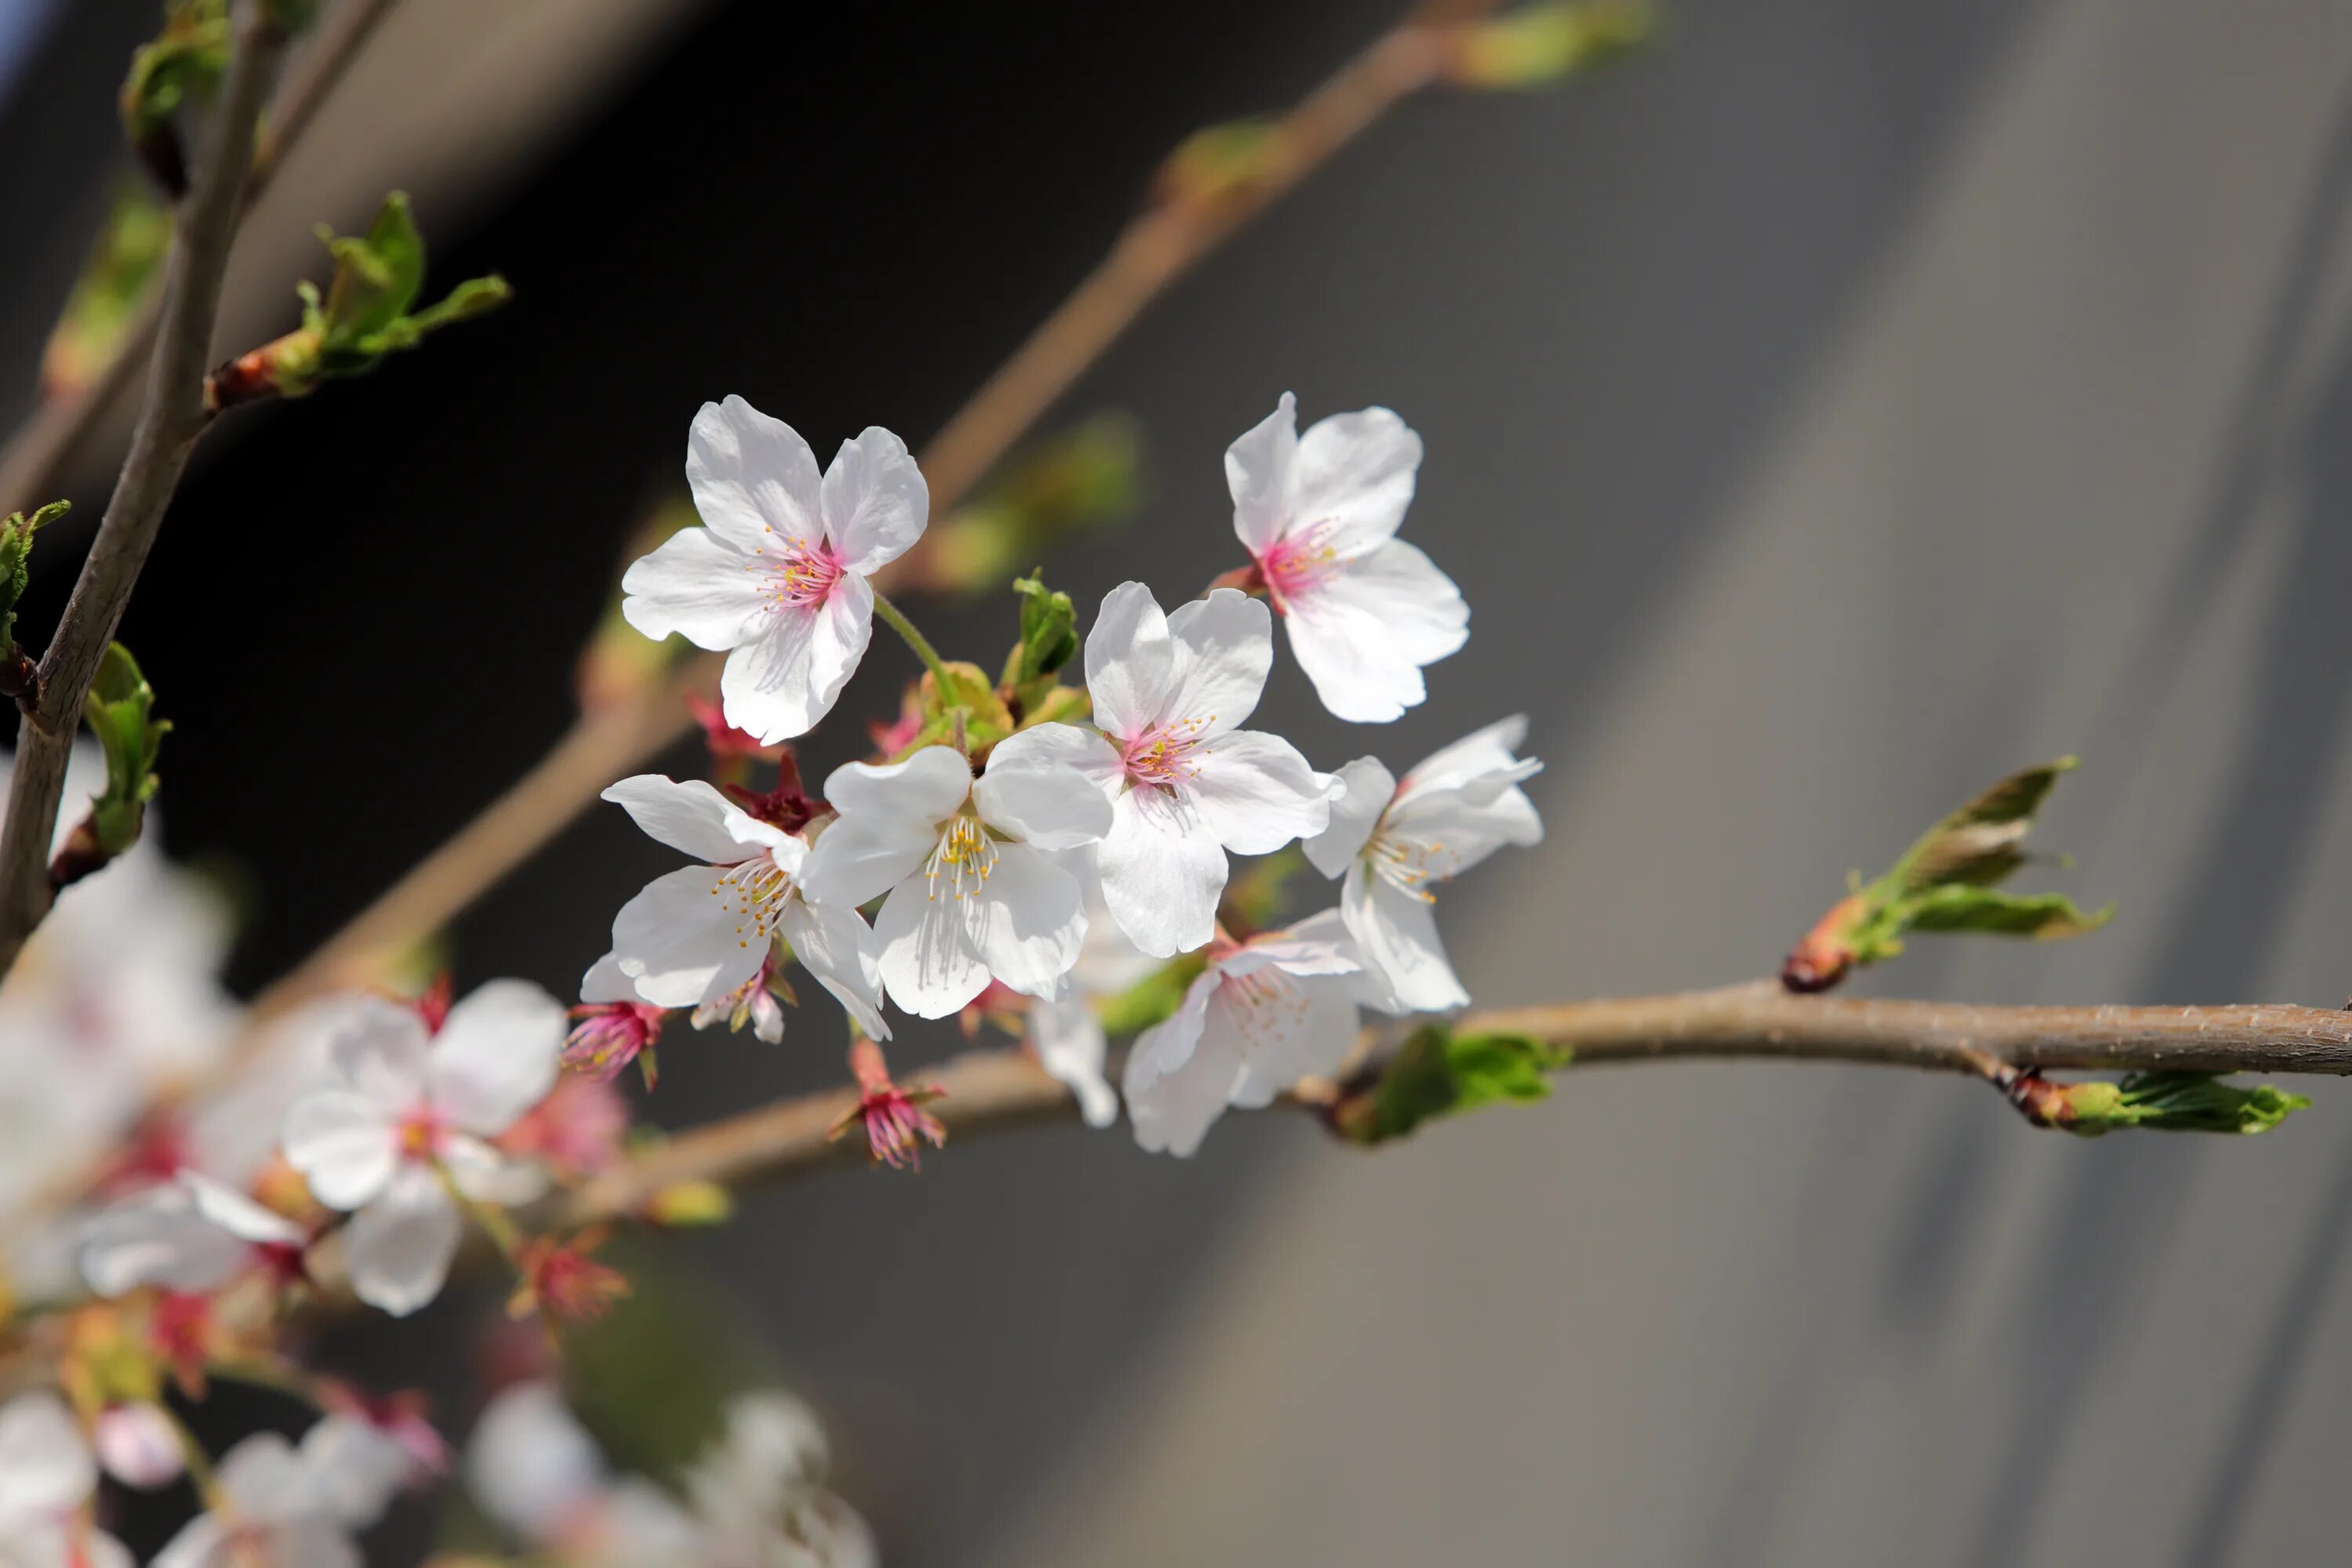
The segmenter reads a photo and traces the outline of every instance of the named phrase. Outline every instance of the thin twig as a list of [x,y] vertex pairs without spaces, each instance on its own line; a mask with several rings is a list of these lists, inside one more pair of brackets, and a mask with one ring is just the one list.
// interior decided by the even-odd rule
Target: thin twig
[[[919,456],[935,515],[950,510],[1088,367],[1181,276],[1440,72],[1456,29],[1494,8],[1496,0],[1433,0],[1361,51],[1270,128],[1268,164],[1258,177],[1213,195],[1171,197],[1137,216],[1094,269],[940,431]],[[670,680],[612,710],[585,713],[559,742],[551,756],[256,1000],[264,1019],[325,990],[367,980],[387,957],[438,929],[563,830],[592,804],[599,791],[687,734],[695,726],[684,696],[716,690],[720,658],[702,655]],[[875,579],[881,588],[901,574],[895,563]]]
[[41,661],[39,695],[22,719],[5,823],[0,826],[0,975],[5,973],[52,901],[47,865],[65,767],[86,696],[194,447],[207,422],[203,390],[218,304],[261,108],[287,45],[283,36],[249,5],[241,17],[197,181],[180,211],[164,286],[161,321],[143,403],[122,472],[54,637]]
[[[0,513],[28,509],[54,497],[62,470],[89,433],[128,388],[140,367],[148,363],[162,313],[163,295],[151,291],[103,367],[77,387],[44,397],[0,452]],[[240,211],[251,211],[368,37],[396,0],[348,0],[334,10],[288,78],[260,132]]]
[[[2352,1075],[2352,1013],[2290,1005],[2013,1007],[1790,995],[1775,981],[1694,993],[1584,1002],[1475,1014],[1455,1022],[1456,1033],[1520,1033],[1572,1053],[1568,1067],[1693,1058],[1823,1061],[1942,1071],[1996,1080],[2002,1067],[2099,1071],[2160,1070]],[[737,1185],[864,1160],[863,1140],[829,1141],[827,1133],[857,1097],[848,1087],[774,1103],[680,1133],[576,1190],[564,1208],[564,1224],[582,1225],[637,1214],[662,1190],[690,1180]],[[950,1149],[974,1136],[1078,1118],[1076,1098],[1021,1049],[967,1052],[920,1078],[946,1092],[929,1107],[950,1130]],[[1350,1080],[1360,1085],[1377,1073],[1395,1047],[1392,1031],[1366,1031]],[[1278,1103],[1322,1113],[1329,1097],[1306,1094]]]

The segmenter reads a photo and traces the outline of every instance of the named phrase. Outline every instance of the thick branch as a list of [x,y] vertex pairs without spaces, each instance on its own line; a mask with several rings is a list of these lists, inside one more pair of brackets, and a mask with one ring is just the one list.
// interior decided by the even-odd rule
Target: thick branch
[[258,5],[244,10],[196,183],[180,210],[145,396],[124,467],[53,641],[41,660],[39,698],[22,721],[5,824],[0,824],[0,973],[5,973],[52,901],[47,867],[64,770],[84,700],[207,416],[202,394],[214,326],[261,108],[285,48],[285,37],[262,21]]
[[[79,386],[45,397],[0,452],[0,514],[31,508],[54,497],[63,468],[86,437],[128,388],[142,365],[148,365],[163,310],[163,295],[151,292],[102,369]],[[260,132],[242,200],[242,210],[250,211],[372,32],[395,0],[349,0],[335,8],[287,80]]]
[[[1396,105],[1434,79],[1455,29],[1495,7],[1496,0],[1433,0],[1372,43],[1282,118],[1271,130],[1272,163],[1261,176],[1214,196],[1174,198],[1146,210],[1121,233],[1108,254],[919,454],[935,516],[949,511],[1064,393],[1170,286],[1240,227],[1307,177]],[[609,783],[646,763],[694,728],[681,699],[688,692],[715,692],[721,658],[703,655],[667,686],[657,686],[622,709],[583,715],[546,760],[257,1001],[265,1017],[328,989],[365,980],[382,959],[438,929],[569,826]],[[877,586],[888,589],[902,562],[877,575]]]
[[[1832,1061],[1952,1072],[1990,1080],[2005,1066],[2095,1071],[2168,1070],[2352,1075],[2352,1013],[2289,1005],[2040,1007],[1793,996],[1773,981],[1695,993],[1594,1001],[1475,1014],[1455,1022],[1457,1033],[1522,1033],[1573,1053],[1569,1067],[1688,1058]],[[861,1138],[829,1142],[825,1134],[856,1098],[846,1089],[774,1103],[679,1134],[575,1192],[565,1217],[577,1225],[635,1213],[665,1187],[692,1180],[731,1184],[772,1179],[865,1158]],[[951,1144],[979,1134],[1077,1118],[1075,1098],[1019,1049],[968,1053],[909,1079],[940,1086],[947,1097],[928,1107],[948,1126]],[[1367,1031],[1349,1085],[1368,1082],[1394,1051],[1393,1031]],[[1307,1094],[1281,1103],[1320,1112],[1342,1089]]]

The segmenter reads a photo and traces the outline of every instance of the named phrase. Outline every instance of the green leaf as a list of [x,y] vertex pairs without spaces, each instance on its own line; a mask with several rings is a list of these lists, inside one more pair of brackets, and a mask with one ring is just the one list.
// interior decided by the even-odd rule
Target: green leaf
[[2056,1086],[2055,1104],[2044,1104],[2039,1096],[2032,1109],[2044,1122],[2087,1138],[2125,1128],[2253,1135],[2275,1129],[2294,1110],[2310,1108],[2311,1099],[2266,1083],[2241,1087],[2203,1072],[2160,1071],[2131,1074],[2116,1082],[2095,1080]]
[[2087,913],[2061,894],[2015,895],[1994,889],[2030,859],[2021,844],[2058,778],[2077,764],[2068,756],[2014,773],[1979,795],[1929,828],[1880,879],[1856,889],[1830,910],[1790,956],[1782,969],[1783,983],[1793,991],[1821,991],[1835,985],[1851,969],[1897,956],[1910,931],[1991,933],[2055,940],[2097,929],[2112,918],[2113,906]]
[[28,516],[18,511],[0,520],[0,655],[13,647],[16,608],[29,585],[29,556],[37,535],[43,527],[69,512],[70,503],[63,500],[46,504]]
[[89,825],[97,847],[106,858],[121,854],[136,841],[143,823],[144,806],[157,793],[161,782],[154,771],[163,738],[173,726],[152,716],[155,695],[129,650],[119,643],[110,644],[84,704],[84,721],[102,748],[108,772],[104,791],[91,802]]
[[1040,569],[1031,576],[1016,579],[1012,587],[1021,597],[1021,640],[1009,662],[1004,684],[1017,691],[1050,678],[1068,663],[1077,651],[1076,612],[1068,594],[1046,588]]
[[120,110],[126,135],[134,147],[144,149],[173,134],[173,124],[181,110],[195,99],[209,96],[226,69],[232,38],[227,0],[175,0],[165,6],[163,29],[152,40],[136,47],[120,94]]
[[322,347],[330,353],[352,348],[362,339],[383,331],[409,310],[423,285],[425,258],[423,239],[414,222],[405,193],[394,191],[386,197],[365,236],[339,237],[324,225],[317,231],[336,263],[323,307]]
[[1551,86],[1584,68],[1648,41],[1655,28],[1655,10],[1641,0],[1539,0],[1469,28],[1457,48],[1449,75],[1459,85],[1488,89],[1528,89]]
[[1533,1102],[1549,1096],[1547,1074],[1569,1064],[1572,1053],[1525,1035],[1507,1033],[1456,1035],[1440,1024],[1418,1029],[1369,1089],[1357,1089],[1335,1107],[1333,1120],[1342,1134],[1361,1144],[1376,1144],[1408,1136],[1427,1121],[1496,1104]]
[[1174,1014],[1192,983],[1206,966],[1205,950],[1177,957],[1119,994],[1104,999],[1097,1007],[1097,1016],[1108,1037],[1128,1037],[1160,1024]]

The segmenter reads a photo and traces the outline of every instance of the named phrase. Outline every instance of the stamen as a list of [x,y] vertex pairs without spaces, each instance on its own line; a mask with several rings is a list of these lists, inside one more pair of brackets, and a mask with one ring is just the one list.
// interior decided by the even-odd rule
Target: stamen
[[938,900],[942,879],[946,879],[950,899],[956,900],[980,895],[998,859],[998,848],[975,816],[961,812],[949,822],[925,867],[929,899]]
[[755,940],[763,943],[772,938],[793,895],[794,886],[789,874],[777,866],[771,856],[762,853],[759,858],[723,869],[709,891],[740,919],[735,928],[740,948],[750,948]]
[[821,538],[814,543],[796,534],[779,541],[772,538],[755,548],[755,560],[744,569],[765,575],[765,595],[772,611],[816,606],[825,602],[845,573],[844,564],[829,544]]
[[1127,777],[1131,783],[1171,790],[1198,774],[1200,764],[1194,758],[1210,756],[1212,750],[1201,743],[1209,727],[1215,722],[1215,714],[1185,719],[1128,739],[1121,751]]
[[1332,542],[1339,530],[1338,518],[1325,518],[1291,531],[1274,542],[1257,563],[1270,599],[1278,611],[1287,612],[1291,601],[1309,593],[1346,566]]

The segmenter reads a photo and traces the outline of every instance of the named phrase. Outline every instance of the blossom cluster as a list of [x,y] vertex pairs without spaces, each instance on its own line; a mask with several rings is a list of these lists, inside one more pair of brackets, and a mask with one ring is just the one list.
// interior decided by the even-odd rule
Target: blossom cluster
[[[763,1037],[780,1037],[779,965],[793,961],[840,1001],[866,1045],[890,1038],[887,1015],[1024,1016],[1030,1046],[1101,1126],[1116,1116],[1098,1005],[1171,963],[1191,975],[1180,1005],[1139,1035],[1121,1083],[1136,1137],[1147,1148],[1189,1154],[1227,1105],[1262,1105],[1295,1081],[1336,1071],[1354,1047],[1360,1006],[1396,1013],[1458,1008],[1468,1001],[1436,932],[1433,887],[1507,845],[1538,841],[1521,719],[1490,724],[1399,776],[1369,756],[1324,773],[1284,737],[1247,727],[1271,672],[1275,618],[1327,709],[1344,721],[1386,722],[1425,700],[1424,668],[1464,646],[1469,613],[1454,583],[1398,533],[1414,495],[1423,443],[1398,416],[1381,407],[1328,417],[1300,433],[1290,395],[1224,454],[1234,531],[1249,562],[1171,612],[1139,581],[1112,589],[1083,639],[1083,690],[1042,702],[1009,671],[986,722],[958,679],[876,591],[870,579],[919,542],[929,519],[924,479],[899,439],[876,427],[844,444],[826,469],[793,429],[735,397],[702,408],[690,430],[687,473],[704,527],[681,530],[627,572],[622,613],[649,637],[677,634],[725,658],[719,722],[743,749],[796,742],[833,710],[868,648],[877,605],[931,668],[874,759],[839,766],[813,797],[796,784],[769,794],[642,774],[605,792],[645,832],[692,862],[658,878],[618,911],[609,952],[588,971],[570,1059],[608,1074],[655,1045],[667,1010],[756,1018]],[[1294,845],[1341,887],[1339,909],[1275,931],[1223,917],[1233,857],[1267,857]],[[878,1155],[898,1163],[938,1127],[898,1105],[866,1118]],[[871,1049],[861,1079],[869,1099],[888,1081]]]

